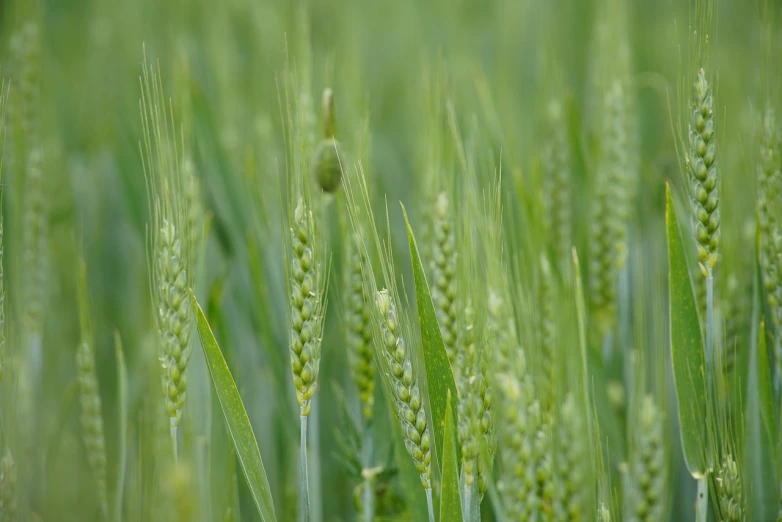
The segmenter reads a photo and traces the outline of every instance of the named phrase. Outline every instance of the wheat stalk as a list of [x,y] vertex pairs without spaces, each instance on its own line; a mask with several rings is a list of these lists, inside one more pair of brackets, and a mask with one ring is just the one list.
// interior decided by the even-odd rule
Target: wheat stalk
[[162,387],[169,423],[174,455],[178,457],[177,429],[182,417],[187,388],[187,372],[192,350],[192,311],[189,294],[194,285],[195,232],[191,232],[188,225],[197,223],[197,209],[188,208],[197,201],[194,176],[183,171],[183,161],[176,143],[177,138],[171,105],[166,103],[159,71],[148,65],[145,57],[142,76],[140,80],[142,93],[140,102],[143,136],[141,151],[152,212],[152,230],[150,246],[150,285],[154,307],[160,352],[159,357],[162,367]]

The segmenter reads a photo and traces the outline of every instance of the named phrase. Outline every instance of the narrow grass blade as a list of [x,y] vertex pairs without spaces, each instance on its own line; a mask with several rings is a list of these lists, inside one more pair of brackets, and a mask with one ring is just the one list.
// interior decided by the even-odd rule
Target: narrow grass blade
[[749,492],[750,520],[774,520],[777,514],[779,498],[777,461],[775,409],[773,387],[767,349],[765,325],[762,319],[762,307],[759,270],[759,266],[756,270],[755,295],[749,369],[746,389],[744,450],[750,485]]
[[127,369],[121,339],[119,332],[115,331],[115,347],[117,370],[118,406],[119,416],[118,418],[119,446],[118,450],[119,460],[117,468],[117,476],[115,488],[113,518],[114,522],[121,522],[124,492],[125,469],[126,471],[128,404],[128,384]]
[[232,439],[249,488],[261,519],[265,522],[276,522],[270,488],[258,446],[248,417],[237,388],[220,349],[203,312],[193,295],[192,304],[196,318],[196,324],[212,382],[218,397],[228,430]]
[[455,417],[451,393],[446,391],[446,413],[444,421],[444,446],[442,470],[442,484],[439,521],[443,522],[450,521],[457,522],[463,520],[461,507],[457,453]]
[[688,470],[694,476],[700,476],[706,471],[705,450],[706,446],[707,404],[705,373],[705,357],[698,313],[691,283],[683,241],[671,194],[670,186],[666,184],[666,218],[669,264],[669,284],[670,344],[683,453]]
[[[430,407],[434,430],[436,454],[442,456],[448,393],[456,397],[456,386],[440,330],[425,273],[416,242],[404,205],[402,206],[407,231],[415,283],[417,304],[421,331]],[[455,415],[453,424],[457,424],[458,420]]]

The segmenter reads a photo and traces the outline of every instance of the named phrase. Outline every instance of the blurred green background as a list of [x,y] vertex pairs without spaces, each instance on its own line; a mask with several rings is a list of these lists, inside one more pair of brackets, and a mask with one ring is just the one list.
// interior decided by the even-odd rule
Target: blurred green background
[[[641,165],[633,226],[633,249],[663,260],[663,180],[681,181],[676,145],[690,9],[688,1],[498,0],[365,1],[181,0],[23,0],[2,2],[2,74],[14,89],[16,72],[8,51],[11,36],[30,20],[39,23],[42,37],[39,114],[47,157],[45,181],[49,217],[43,383],[34,411],[38,420],[32,440],[14,439],[14,392],[3,389],[3,432],[19,448],[28,443],[41,458],[16,458],[26,482],[23,501],[44,520],[72,521],[99,520],[99,509],[81,438],[75,356],[79,336],[76,279],[80,251],[86,262],[111,482],[119,459],[114,331],[122,337],[130,378],[130,445],[126,512],[129,520],[151,520],[140,457],[146,453],[144,396],[158,385],[144,375],[154,354],[153,314],[149,292],[147,244],[149,207],[140,151],[140,76],[144,55],[159,66],[178,121],[188,122],[187,142],[200,175],[207,209],[214,215],[197,288],[246,404],[264,458],[280,520],[295,520],[296,486],[298,424],[287,356],[286,304],[278,188],[284,169],[280,92],[281,74],[288,59],[315,101],[326,86],[334,89],[340,133],[350,149],[368,116],[372,150],[365,160],[377,184],[377,197],[387,196],[404,279],[411,285],[397,201],[403,201],[418,220],[419,180],[427,151],[426,93],[428,83],[443,70],[460,121],[476,124],[488,154],[503,164],[513,214],[524,231],[536,229],[540,185],[538,159],[543,111],[552,92],[566,93],[570,136],[574,147],[574,235],[579,252],[586,252],[590,152],[594,115],[590,109],[599,3],[615,14],[627,8],[626,22],[612,15],[607,22],[625,24],[630,40],[640,129]],[[759,101],[767,92],[769,66],[763,58],[762,2],[716,1],[717,27],[711,55],[718,80],[724,244],[725,273],[744,268],[752,236],[754,161],[753,139]],[[227,441],[199,348],[193,354],[185,427],[191,441],[197,487],[204,490],[194,520],[219,520],[232,474]],[[334,454],[337,409],[334,382],[353,396],[335,304],[327,321],[319,392],[320,474],[328,488],[322,498],[322,521],[350,520],[354,485]],[[19,335],[24,265],[19,254],[22,187],[17,173],[6,167],[3,179],[11,353]],[[255,512],[242,487],[242,520],[254,520]],[[646,291],[664,295],[664,278]],[[333,303],[338,303],[338,285],[332,285]],[[339,267],[339,248],[334,248],[334,264]],[[689,499],[676,504],[688,511]]]

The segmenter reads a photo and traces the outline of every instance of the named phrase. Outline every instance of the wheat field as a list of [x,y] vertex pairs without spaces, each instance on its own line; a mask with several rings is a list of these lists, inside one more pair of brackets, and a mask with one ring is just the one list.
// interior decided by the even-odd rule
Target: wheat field
[[618,521],[773,522],[782,520],[782,66],[782,3],[774,0],[505,0],[477,1],[169,0],[8,0],[0,9],[0,522],[277,522],[541,522]]

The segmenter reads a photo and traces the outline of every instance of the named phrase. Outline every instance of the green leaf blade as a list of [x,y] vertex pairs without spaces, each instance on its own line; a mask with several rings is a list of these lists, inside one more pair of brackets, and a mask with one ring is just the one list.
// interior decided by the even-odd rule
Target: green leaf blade
[[746,386],[744,455],[749,476],[750,488],[750,520],[774,520],[777,515],[779,499],[777,460],[775,402],[767,349],[765,325],[762,318],[762,299],[760,269],[756,265],[755,292],[748,376]]
[[193,295],[192,302],[198,332],[212,382],[218,398],[228,431],[232,439],[249,488],[261,519],[265,522],[276,522],[271,492],[256,439],[239,393],[232,376],[201,307]]
[[446,401],[446,413],[444,421],[444,445],[442,472],[442,484],[439,521],[463,521],[459,487],[459,477],[457,453],[456,431],[454,410],[451,400],[451,395],[449,390]]
[[688,471],[694,476],[701,476],[706,470],[706,450],[707,402],[705,373],[706,367],[701,328],[682,237],[672,199],[670,186],[666,184],[666,222],[669,262],[669,302],[670,345],[683,454]]
[[[436,455],[442,455],[445,433],[445,424],[448,393],[455,398],[456,394],[455,381],[442,337],[424,270],[415,239],[404,205],[401,205],[406,225],[415,283],[416,296],[423,346],[426,376],[431,414],[433,421]],[[458,419],[454,418],[455,424]]]
[[117,474],[114,499],[113,522],[122,522],[122,511],[124,495],[124,488],[127,459],[128,421],[128,374],[121,339],[119,332],[115,331],[114,335],[117,370],[117,394],[119,417],[118,415],[119,447],[118,451],[119,457],[119,462],[117,468]]

